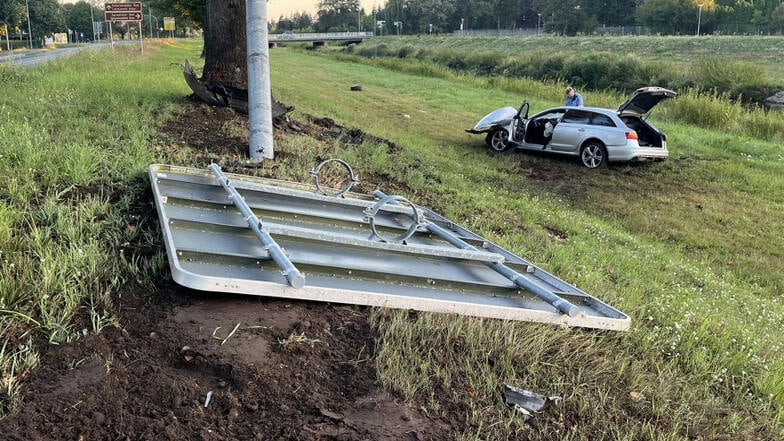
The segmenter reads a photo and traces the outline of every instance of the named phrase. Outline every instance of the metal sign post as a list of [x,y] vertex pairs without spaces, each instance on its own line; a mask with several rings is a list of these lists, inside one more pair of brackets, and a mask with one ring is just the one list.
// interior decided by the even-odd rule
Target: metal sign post
[[266,0],[248,0],[246,10],[248,95],[249,131],[249,155],[251,162],[259,163],[265,158],[273,159],[272,99],[271,94],[269,60],[269,38],[267,28],[267,17]]

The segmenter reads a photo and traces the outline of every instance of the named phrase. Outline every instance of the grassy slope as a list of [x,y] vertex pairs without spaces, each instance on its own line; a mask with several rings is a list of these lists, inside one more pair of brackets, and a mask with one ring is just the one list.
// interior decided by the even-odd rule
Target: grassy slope
[[784,65],[780,62],[784,57],[784,38],[777,36],[712,36],[696,37],[688,36],[590,37],[568,38],[553,36],[536,36],[522,37],[518,36],[498,37],[491,36],[483,37],[457,38],[450,36],[407,36],[402,38],[392,37],[385,37],[381,40],[391,48],[397,48],[407,45],[435,48],[456,49],[469,53],[473,51],[497,51],[507,54],[539,52],[543,53],[568,51],[579,54],[594,52],[610,52],[618,54],[633,54],[646,59],[671,62],[685,66],[694,61],[707,56],[749,62],[761,65],[776,84],[784,84]]
[[[781,345],[782,306],[781,219],[774,214],[782,209],[782,145],[675,124],[658,124],[670,134],[673,159],[661,165],[619,166],[592,175],[571,162],[535,157],[487,156],[479,138],[464,133],[485,111],[520,100],[517,95],[473,84],[401,74],[361,64],[352,65],[285,51],[272,51],[273,83],[276,97],[293,103],[301,112],[325,116],[394,141],[405,148],[399,155],[369,160],[360,153],[344,151],[359,174],[389,170],[393,178],[405,179],[414,195],[406,195],[437,210],[560,275],[634,316],[635,326],[629,335],[599,335],[501,323],[427,316],[412,325],[404,314],[381,313],[378,324],[385,343],[378,361],[386,382],[412,395],[433,397],[433,408],[439,407],[436,397],[445,389],[478,394],[471,412],[477,424],[510,424],[510,431],[520,430],[535,438],[539,436],[494,414],[499,382],[508,381],[540,391],[570,394],[566,420],[583,428],[573,435],[578,439],[594,439],[608,423],[619,434],[634,432],[637,438],[665,439],[697,434],[711,438],[728,432],[749,440],[774,421],[783,396]],[[564,178],[546,182],[528,179],[519,171],[539,168],[556,169]],[[698,406],[705,415],[697,419],[686,408]],[[460,353],[433,352],[432,348],[455,347]],[[731,419],[721,422],[721,409],[733,409]],[[479,437],[495,438],[492,430],[478,429]],[[352,84],[363,84],[363,93],[348,92]],[[643,407],[642,415],[629,415],[629,407]],[[552,236],[552,231],[562,232],[567,241]],[[630,403],[641,392],[644,403]],[[535,109],[546,103],[534,99]]]
[[72,341],[112,323],[112,296],[122,283],[151,283],[163,267],[163,254],[158,252],[146,259],[136,255],[137,247],[150,247],[150,241],[161,244],[152,219],[141,219],[132,215],[133,207],[148,198],[149,186],[145,181],[147,166],[159,156],[152,146],[157,119],[176,108],[176,103],[189,91],[178,68],[169,62],[199,56],[195,47],[168,46],[165,59],[157,45],[147,44],[145,57],[140,55],[138,45],[100,51],[86,50],[78,55],[31,68],[0,65],[0,275],[0,334],[4,343],[0,355],[0,414],[7,412],[17,398],[18,383],[37,362],[34,344],[40,336],[52,343]]
[[[627,334],[561,329],[546,326],[379,310],[373,317],[380,335],[377,362],[383,382],[408,396],[426,399],[429,412],[453,410],[473,428],[457,438],[504,439],[522,435],[534,439],[565,439],[774,439],[781,438],[782,378],[781,243],[782,166],[781,145],[672,123],[660,124],[672,138],[673,161],[657,165],[618,167],[590,174],[572,162],[528,155],[489,156],[478,138],[461,132],[487,110],[517,102],[521,96],[466,79],[439,80],[276,49],[271,55],[275,97],[305,113],[327,117],[394,141],[401,148],[392,153],[384,146],[351,147],[337,141],[331,152],[317,152],[348,160],[360,176],[384,177],[377,185],[441,212],[633,315],[634,329]],[[161,254],[133,259],[116,251],[128,242],[161,248],[152,220],[131,218],[132,207],[150,196],[144,177],[149,162],[188,163],[188,147],[159,144],[153,124],[188,92],[179,70],[169,64],[197,57],[201,47],[195,43],[146,50],[145,63],[133,50],[87,54],[31,70],[1,70],[3,93],[0,97],[0,212],[0,282],[2,335],[7,344],[0,353],[5,407],[17,386],[16,379],[36,361],[28,345],[31,332],[42,333],[58,343],[98,330],[111,320],[110,293],[122,282],[154,283],[162,268]],[[499,387],[502,382],[565,398],[558,411],[537,418],[538,424],[525,425],[500,404]],[[278,147],[293,164],[275,168],[278,177],[292,179],[312,167],[314,148],[304,137],[280,136]],[[564,178],[545,182],[532,175],[540,169]],[[536,97],[535,109],[553,103]],[[347,90],[357,82],[363,85],[362,93]]]

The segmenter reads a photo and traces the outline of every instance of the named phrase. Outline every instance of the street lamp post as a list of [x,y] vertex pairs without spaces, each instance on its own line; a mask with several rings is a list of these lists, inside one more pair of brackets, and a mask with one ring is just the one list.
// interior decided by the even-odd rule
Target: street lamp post
[[696,35],[699,36],[700,34],[701,16],[701,12],[703,5],[701,2],[700,4],[698,4],[699,11],[698,12],[698,19],[697,30]]
[[26,0],[27,22],[28,20],[28,32],[30,49],[33,49],[32,42],[31,26],[30,19],[29,2],[30,1]]
[[91,24],[92,29],[93,33],[93,41],[94,43],[96,39],[95,24],[93,12],[93,6],[91,2],[89,5],[90,6]]

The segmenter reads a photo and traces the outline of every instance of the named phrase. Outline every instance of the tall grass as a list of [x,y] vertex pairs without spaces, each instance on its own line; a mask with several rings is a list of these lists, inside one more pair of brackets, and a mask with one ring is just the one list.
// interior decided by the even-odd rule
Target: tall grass
[[125,282],[133,280],[138,267],[154,269],[154,265],[139,262],[130,244],[136,242],[138,220],[129,215],[144,188],[132,188],[133,177],[143,176],[154,156],[148,140],[156,129],[157,110],[166,113],[187,92],[176,67],[168,66],[172,55],[179,54],[179,61],[194,49],[166,48],[167,56],[161,55],[159,46],[149,44],[144,57],[135,46],[98,51],[86,50],[75,56],[33,68],[0,65],[0,177],[0,335],[4,343],[0,356],[1,414],[17,403],[18,377],[38,363],[36,343],[43,342],[62,344],[98,331],[114,322],[112,297]]
[[[344,60],[373,65],[407,73],[459,80],[472,84],[484,84],[488,87],[518,92],[526,99],[539,98],[554,106],[553,97],[563,96],[563,90],[577,78],[593,77],[594,86],[602,90],[582,92],[589,106],[614,108],[627,99],[629,93],[614,91],[610,89],[632,90],[647,85],[667,86],[667,81],[660,79],[669,69],[652,63],[638,63],[634,56],[620,56],[599,53],[586,55],[583,60],[573,64],[566,63],[567,56],[558,53],[543,55],[539,54],[507,57],[496,52],[488,52],[463,56],[459,51],[450,51],[432,56],[432,49],[424,48],[418,50],[416,54],[431,54],[423,57],[390,58],[374,58],[374,47],[361,50],[354,49],[346,52],[365,54],[369,59],[345,54],[336,56]],[[679,96],[674,102],[662,104],[654,110],[657,119],[674,122],[683,122],[706,128],[727,130],[732,133],[763,139],[784,138],[784,114],[754,105],[745,105],[742,98],[746,92],[754,93],[758,100],[765,99],[760,90],[771,91],[770,86],[759,86],[761,71],[749,63],[739,61],[723,63],[727,68],[723,71],[722,63],[715,61],[703,61],[691,71],[701,72],[699,81],[687,76],[679,79],[675,86]],[[607,57],[617,58],[617,62],[608,62]],[[513,102],[496,105],[517,105]],[[379,53],[391,53],[388,48]]]
[[[617,166],[599,174],[589,174],[571,162],[525,155],[487,156],[480,138],[470,138],[460,131],[499,103],[512,104],[521,91],[531,94],[534,106],[544,105],[558,85],[503,78],[481,78],[451,74],[430,78],[387,70],[414,72],[408,59],[356,63],[356,59],[280,51],[274,53],[273,76],[277,97],[297,102],[299,111],[325,116],[391,140],[403,150],[392,155],[364,146],[335,152],[355,159],[350,161],[360,176],[385,170],[379,185],[413,182],[406,195],[556,273],[632,315],[635,325],[628,335],[560,330],[546,327],[425,314],[377,311],[372,316],[380,336],[377,363],[381,382],[440,415],[462,415],[473,429],[453,436],[458,439],[551,439],[556,427],[559,439],[745,439],[775,439],[782,436],[781,416],[784,408],[781,379],[784,308],[777,299],[784,288],[780,256],[782,220],[776,216],[784,199],[783,165],[778,141],[732,134],[740,127],[699,128],[678,120],[678,99],[654,113],[664,118],[673,157],[661,166]],[[568,397],[560,409],[532,426],[524,425],[501,405],[500,386],[505,382],[542,393]],[[736,119],[743,119],[744,109],[714,96],[716,108],[737,109]],[[364,84],[363,96],[334,93],[356,83]],[[588,99],[618,101],[619,95],[597,94]],[[549,170],[550,180],[537,181],[538,169]],[[382,125],[365,115],[385,115]],[[396,117],[405,111],[411,118]]]
[[[592,37],[570,38],[541,38],[520,36],[515,38],[494,38],[488,37],[472,39],[446,38],[425,39],[417,38],[393,39],[380,39],[357,48],[352,46],[348,52],[366,57],[412,58],[427,63],[434,63],[454,71],[486,76],[527,77],[541,81],[561,81],[583,89],[596,91],[610,89],[628,93],[640,87],[654,85],[675,89],[691,88],[703,92],[709,91],[728,96],[735,100],[760,105],[784,84],[784,78],[770,80],[767,72],[758,60],[748,61],[740,54],[705,57],[694,48],[689,48],[684,57],[697,55],[696,60],[681,60],[657,56],[666,49],[657,48],[653,53],[645,53],[637,47],[624,51],[610,51],[610,47],[635,41],[627,37],[599,39],[604,48],[589,50],[582,46],[596,45],[597,39]],[[662,39],[662,44],[672,45],[677,39]],[[705,46],[716,46],[722,43],[710,41]]]

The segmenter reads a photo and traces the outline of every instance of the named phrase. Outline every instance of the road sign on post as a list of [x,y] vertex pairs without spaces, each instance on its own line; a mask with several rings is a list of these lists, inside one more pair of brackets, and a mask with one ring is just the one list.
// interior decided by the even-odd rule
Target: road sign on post
[[164,26],[164,30],[168,30],[172,31],[175,30],[175,18],[173,17],[165,17],[163,18]]
[[132,2],[130,3],[105,3],[105,15],[106,21],[142,21],[142,2]]
[[105,3],[105,18],[109,23],[109,28],[110,38],[112,41],[112,47],[114,47],[111,26],[111,21],[134,21],[139,23],[139,38],[141,45],[142,55],[144,50],[143,45],[143,40],[141,28],[142,14],[142,2],[131,2],[127,3]]

